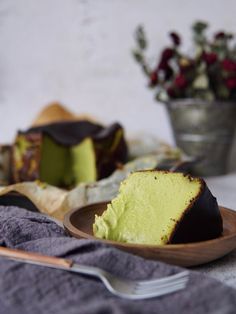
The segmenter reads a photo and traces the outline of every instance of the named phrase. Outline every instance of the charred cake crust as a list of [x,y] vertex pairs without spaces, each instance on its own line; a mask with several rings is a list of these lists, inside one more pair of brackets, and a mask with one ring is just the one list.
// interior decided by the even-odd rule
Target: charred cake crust
[[[213,239],[218,237],[222,235],[223,229],[223,223],[218,204],[216,198],[212,194],[208,188],[204,180],[201,178],[192,177],[191,175],[187,174],[183,174],[190,182],[194,180],[198,180],[200,182],[201,186],[199,193],[192,199],[179,220],[175,222],[175,226],[169,238],[168,244],[175,244],[195,242]],[[165,174],[169,174],[171,172],[164,170],[160,171],[154,170],[141,170],[137,172],[156,172]]]
[[[37,179],[41,179],[39,177],[40,169],[41,149],[43,138],[42,139],[42,134],[34,132],[25,135],[25,139],[26,139],[29,145],[25,152],[22,156],[22,158],[21,162],[18,161],[15,155],[15,150],[13,145],[12,154],[12,160],[13,166],[12,164],[13,180],[14,182],[29,181],[33,181]],[[16,140],[15,146],[16,145],[18,145]]]
[[197,179],[201,181],[201,188],[197,196],[191,201],[189,205],[184,212],[180,220],[176,224],[175,228],[172,233],[170,237],[169,243],[175,244],[180,243],[196,242],[200,241],[213,239],[218,237],[222,234],[223,230],[223,223],[218,204],[216,198],[212,194],[208,188],[206,184],[203,179]]
[[9,145],[0,145],[0,185],[6,185],[11,183],[12,181],[11,161],[12,157],[12,147]]
[[97,141],[101,141],[114,134],[117,130],[121,129],[123,130],[122,126],[118,123],[114,123],[107,127],[89,121],[81,120],[82,121],[62,122],[58,122],[37,127],[31,128],[25,131],[19,131],[18,134],[28,135],[38,133],[42,134],[42,133],[47,135],[52,138],[55,142],[64,146],[71,146],[76,145],[83,141],[85,138],[90,137]]

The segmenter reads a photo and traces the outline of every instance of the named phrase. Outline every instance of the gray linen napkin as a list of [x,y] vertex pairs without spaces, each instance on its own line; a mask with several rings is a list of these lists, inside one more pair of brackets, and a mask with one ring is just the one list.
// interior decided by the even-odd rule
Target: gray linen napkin
[[[225,314],[236,312],[236,291],[228,286],[197,272],[191,271],[190,279],[187,289],[163,297],[146,300],[131,301],[115,297],[106,290],[101,282],[95,279],[60,270],[51,269],[7,260],[0,257],[0,314],[39,314],[43,313],[54,314],[75,314],[79,313],[86,314],[107,314],[112,313],[116,314],[125,313],[132,314],[145,313],[149,314],[154,313],[165,314],[184,313],[199,314],[204,313]],[[3,246],[37,252],[50,255],[70,258],[79,263],[97,266],[118,275],[132,279],[144,279],[161,277],[178,272],[180,268],[168,265],[160,262],[150,261],[123,252],[97,241],[79,240],[69,237],[62,228],[42,215],[30,212],[20,208],[0,206],[0,245]]]

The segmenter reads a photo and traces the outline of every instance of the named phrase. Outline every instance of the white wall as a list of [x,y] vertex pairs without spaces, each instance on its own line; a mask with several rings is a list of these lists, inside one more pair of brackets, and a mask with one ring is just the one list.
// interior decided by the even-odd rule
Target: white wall
[[115,120],[122,122],[129,132],[144,130],[155,134],[171,143],[172,139],[171,133],[164,107],[156,103],[150,90],[145,87],[146,81],[140,70],[133,60],[130,52],[133,45],[133,32],[138,23],[144,23],[151,42],[150,56],[156,59],[156,53],[168,42],[167,31],[175,29],[184,34],[188,46],[189,43],[189,27],[195,19],[209,20],[214,30],[224,28],[235,31],[236,0],[164,0],[16,0],[0,0],[0,142],[11,140],[17,128],[26,128],[43,105],[53,100],[58,100],[66,104],[74,111],[91,113],[105,122],[111,122]]

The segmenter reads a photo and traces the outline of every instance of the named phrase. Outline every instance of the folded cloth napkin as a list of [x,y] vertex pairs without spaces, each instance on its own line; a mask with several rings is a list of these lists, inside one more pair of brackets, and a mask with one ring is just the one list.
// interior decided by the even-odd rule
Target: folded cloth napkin
[[[195,314],[208,313],[221,314],[236,313],[236,290],[200,273],[191,271],[190,280],[186,289],[172,294],[152,299],[136,301],[131,301],[117,297],[108,292],[102,283],[96,279],[64,271],[7,260],[0,257],[0,314],[39,314],[43,313],[50,314],[93,314],[126,313],[130,314],[147,313],[169,314],[188,313]],[[40,214],[30,212],[21,208],[0,206],[0,245],[13,248],[37,252],[49,255],[64,257],[72,259],[78,263],[100,267],[117,275],[133,279],[147,279],[161,277],[179,272],[181,268],[154,261],[150,261],[118,250],[112,247],[96,241],[74,239],[67,235],[65,231],[55,223]]]

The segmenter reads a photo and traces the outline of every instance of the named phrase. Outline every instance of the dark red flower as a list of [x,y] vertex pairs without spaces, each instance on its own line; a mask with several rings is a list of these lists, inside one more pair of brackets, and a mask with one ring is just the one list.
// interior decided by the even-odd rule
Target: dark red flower
[[169,34],[171,38],[173,43],[175,46],[179,46],[181,44],[181,40],[179,35],[175,32],[172,32]]
[[194,60],[189,59],[185,57],[184,57],[179,60],[179,64],[180,72],[183,74],[189,71],[193,70],[193,69],[195,65],[195,64]]
[[167,89],[167,93],[170,98],[174,98],[176,96],[176,92],[174,87],[173,86],[169,86]]
[[225,83],[229,90],[230,89],[236,89],[236,77],[231,77],[227,79],[226,79]]
[[178,74],[180,75],[177,75],[174,81],[175,86],[179,88],[180,89],[184,89],[187,85],[188,83],[184,75],[182,74]]
[[222,62],[222,66],[225,71],[230,72],[236,72],[236,62],[232,60],[228,59],[224,59]]
[[174,50],[170,48],[167,48],[163,50],[161,57],[161,62],[166,62],[170,60],[173,56],[174,54]]
[[216,38],[214,39],[225,39],[226,37],[226,33],[222,31],[218,32],[217,32],[214,37]]
[[161,70],[165,71],[169,66],[168,62],[161,60],[158,66],[157,70]]
[[161,61],[158,66],[157,70],[159,71],[160,70],[164,72],[164,74],[165,80],[166,80],[170,79],[173,74],[173,70],[172,69],[168,63],[169,62],[163,61]]
[[149,87],[150,85],[151,87],[156,85],[158,82],[158,75],[156,71],[153,71],[150,75]]
[[212,52],[206,53],[208,52],[203,52],[202,55],[202,59],[208,64],[206,65],[211,65],[215,63],[216,62],[218,58],[216,53]]
[[165,80],[169,80],[171,78],[173,74],[173,69],[168,65],[165,70]]

